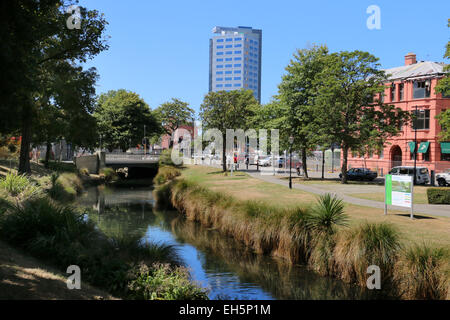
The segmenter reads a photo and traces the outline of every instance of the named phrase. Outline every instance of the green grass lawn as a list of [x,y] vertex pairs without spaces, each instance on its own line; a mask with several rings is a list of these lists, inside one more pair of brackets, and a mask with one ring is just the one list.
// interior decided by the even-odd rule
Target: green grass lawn
[[[415,187],[414,192],[413,203],[416,204],[428,204],[428,200],[426,190],[428,189],[425,187]],[[358,198],[377,201],[384,202],[384,198],[385,196],[383,192],[379,193],[362,193],[348,194],[351,196]]]
[[[242,200],[258,200],[272,205],[287,206],[312,206],[318,197],[314,194],[295,189],[291,190],[287,187],[259,180],[241,172],[234,172],[232,177],[229,172],[226,177],[223,172],[216,168],[192,165],[185,168],[182,172],[182,177],[188,180],[199,183],[201,185],[212,190],[228,194]],[[346,205],[346,212],[350,217],[350,225],[356,225],[367,221],[376,223],[383,222],[388,222],[393,224],[398,228],[407,244],[424,242],[434,244],[441,246],[450,246],[450,218],[420,215],[420,219],[411,220],[406,212],[396,211],[389,211],[389,215],[385,216],[383,210],[375,208],[359,206],[348,203]],[[420,202],[420,196],[426,195],[426,188],[419,187],[415,189],[418,194],[416,198]]]

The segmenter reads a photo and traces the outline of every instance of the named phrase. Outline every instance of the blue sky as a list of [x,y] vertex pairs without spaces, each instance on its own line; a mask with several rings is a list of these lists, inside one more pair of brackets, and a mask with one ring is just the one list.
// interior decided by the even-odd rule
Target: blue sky
[[[86,65],[97,67],[100,76],[97,90],[98,94],[114,89],[126,89],[138,93],[153,109],[174,97],[184,100],[197,112],[208,89],[209,39],[212,35],[211,31],[214,26],[249,26],[263,30],[262,75],[262,103],[268,103],[276,92],[285,68],[295,50],[313,44],[326,44],[331,51],[356,50],[368,51],[378,57],[383,68],[404,65],[404,54],[415,52],[418,60],[442,61],[445,47],[450,35],[447,20],[450,16],[450,0],[413,1],[393,0],[388,1],[372,0],[334,1],[242,0],[238,1],[182,0],[134,0],[122,1],[100,0],[80,0],[81,5],[103,12],[109,24],[107,34],[111,37],[109,50],[102,53]],[[369,5],[378,5],[381,10],[381,30],[369,30],[365,24],[369,16],[365,11]]]

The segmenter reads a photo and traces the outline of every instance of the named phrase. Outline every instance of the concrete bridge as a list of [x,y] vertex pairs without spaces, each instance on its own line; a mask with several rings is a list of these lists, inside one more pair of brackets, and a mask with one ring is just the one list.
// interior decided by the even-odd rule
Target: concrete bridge
[[75,163],[78,169],[87,168],[90,173],[98,174],[101,168],[108,167],[112,168],[116,170],[122,168],[128,168],[128,176],[135,178],[143,176],[147,177],[155,174],[157,170],[160,156],[160,152],[154,152],[143,154],[111,153],[99,152],[93,155],[82,156],[75,158]]

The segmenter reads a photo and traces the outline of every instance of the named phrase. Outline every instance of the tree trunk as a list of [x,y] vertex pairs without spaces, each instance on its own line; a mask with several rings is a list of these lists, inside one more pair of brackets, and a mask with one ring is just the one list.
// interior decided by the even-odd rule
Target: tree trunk
[[45,160],[44,164],[45,168],[49,168],[50,154],[51,148],[51,144],[52,143],[48,142],[46,144],[46,149]]
[[32,134],[31,125],[31,117],[28,111],[24,110],[24,114],[22,120],[22,136],[20,153],[19,166],[18,170],[19,174],[31,174],[30,163],[30,155],[29,157],[31,138]]
[[307,152],[306,148],[302,148],[302,165],[304,173],[305,178],[310,178],[308,177],[307,166],[307,155],[306,151]]
[[342,149],[343,155],[343,160],[341,169],[342,177],[342,184],[347,184],[347,164],[348,152],[348,148],[345,144]]
[[224,172],[228,171],[227,170],[226,159],[226,136],[224,133],[222,136],[223,141],[222,142],[222,166]]
[[324,175],[325,159],[325,150],[323,150],[322,153],[322,175],[321,179],[324,180]]

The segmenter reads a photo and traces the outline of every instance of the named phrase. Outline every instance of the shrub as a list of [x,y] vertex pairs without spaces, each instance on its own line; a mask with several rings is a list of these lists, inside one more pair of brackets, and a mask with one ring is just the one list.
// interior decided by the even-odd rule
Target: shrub
[[416,299],[433,300],[442,299],[446,299],[450,283],[448,278],[449,274],[449,251],[442,248],[432,248],[424,245],[416,245],[408,249],[402,257],[400,264],[400,277],[402,282],[402,286],[405,293],[405,298]]
[[89,177],[90,175],[89,170],[86,168],[82,168],[80,169],[79,170],[79,174],[83,176],[87,176]]
[[115,170],[111,168],[102,168],[100,171],[100,177],[104,178],[106,180],[104,181],[108,183],[119,180],[118,179],[118,176]]
[[[175,164],[172,160],[172,149],[165,149],[167,150],[163,150],[160,156],[159,165],[162,166],[176,166]],[[182,155],[180,152],[180,157],[182,157]]]
[[180,170],[174,167],[170,166],[164,166],[159,168],[158,172],[153,181],[157,185],[161,185],[165,183],[170,180],[172,180],[178,176],[182,175],[181,174]]
[[427,191],[428,203],[431,204],[450,204],[450,189],[448,188],[428,188]]
[[343,234],[337,241],[334,252],[334,256],[338,273],[343,279],[349,282],[357,282],[360,286],[365,286],[368,277],[367,268],[372,265],[380,267],[381,273],[381,284],[383,292],[395,294],[394,271],[395,266],[400,248],[401,248],[398,231],[392,225],[384,223],[377,224],[365,223]]
[[41,194],[41,189],[35,183],[31,182],[29,178],[25,175],[20,175],[12,173],[8,173],[4,179],[0,179],[0,189],[3,189],[7,194],[9,196],[18,198],[18,200],[31,198],[35,198]]
[[189,273],[185,268],[181,267],[173,268],[166,264],[155,264],[150,268],[144,265],[142,265],[134,271],[134,280],[130,282],[129,287],[131,297],[135,299],[156,300],[208,300],[208,296],[206,290],[201,288],[189,281]]
[[311,243],[312,247],[309,262],[310,267],[320,274],[325,275],[332,275],[334,262],[333,253],[336,242],[334,237],[337,226],[347,226],[348,217],[344,212],[344,204],[342,200],[330,194],[326,194],[319,197],[316,205],[312,207],[311,213],[308,215],[306,224],[312,235],[312,239]]
[[48,192],[51,198],[58,201],[70,201],[75,199],[75,197],[83,191],[83,187],[82,183],[80,179],[76,174],[70,173],[65,173],[60,175],[57,173],[53,173],[51,176],[51,186]]

